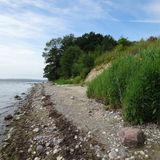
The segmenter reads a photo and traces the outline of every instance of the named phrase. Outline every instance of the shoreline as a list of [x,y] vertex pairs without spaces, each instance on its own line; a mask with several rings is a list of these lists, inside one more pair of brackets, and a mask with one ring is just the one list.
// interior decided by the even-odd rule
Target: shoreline
[[[9,109],[4,112],[0,114],[1,118],[0,116],[1,124],[0,139],[0,143],[4,143],[3,142],[10,128],[10,124],[12,123],[13,119],[16,114],[17,111],[18,113],[20,109],[23,105],[27,99],[27,98],[31,91],[33,86],[31,85],[24,94],[24,92],[20,94],[19,98],[21,98],[21,100],[15,99],[15,102],[9,106],[4,107],[5,109],[7,108]],[[9,115],[10,115],[13,117],[9,120],[5,120],[5,118]]]
[[159,142],[160,136],[160,131],[159,126],[152,124],[144,126],[134,126],[143,130],[146,136],[146,141],[143,147],[134,149],[130,149],[123,146],[119,141],[117,136],[117,132],[124,124],[118,112],[106,111],[104,109],[104,105],[87,98],[85,94],[85,88],[78,86],[66,86],[52,85],[49,83],[44,84],[37,84],[32,87],[32,90],[26,98],[26,100],[14,117],[7,135],[7,138],[1,150],[0,155],[1,155],[0,160],[23,160],[70,160],[74,159],[77,160],[81,159],[92,160],[109,160],[109,155],[112,151],[116,151],[118,156],[123,160],[159,160],[160,154],[160,146]]
[[[96,149],[90,149],[90,143],[97,145],[99,144],[103,150],[103,145],[100,144],[91,137],[90,133],[86,133],[80,130],[69,121],[60,113],[55,110],[53,106],[49,96],[47,95],[44,96],[43,89],[41,91],[39,97],[42,101],[46,111],[48,120],[52,120],[50,124],[41,124],[37,121],[36,116],[34,117],[31,116],[33,112],[33,95],[37,92],[34,85],[31,92],[26,99],[24,106],[20,110],[14,117],[7,135],[8,136],[3,145],[1,149],[0,156],[1,159],[11,160],[16,159],[31,159],[38,160],[42,159],[47,156],[47,159],[63,160],[64,158],[70,160],[68,159],[76,158],[81,159],[81,158],[97,160],[98,158],[95,152]],[[39,146],[44,147],[43,141],[43,135],[35,137],[36,134],[40,132],[41,129],[47,129],[51,130],[50,137],[51,138],[47,137],[47,141],[53,138],[54,142],[50,142],[45,141],[45,145],[47,149],[43,151],[38,151],[42,149],[34,148]],[[54,145],[54,152],[49,151]],[[44,137],[45,138],[47,131],[46,130]],[[82,137],[86,138],[84,141]],[[37,122],[34,125],[33,122]],[[39,141],[41,145],[38,145]],[[27,129],[28,130],[24,130],[24,128]],[[71,152],[76,152],[74,154]],[[19,142],[19,138],[21,141]],[[76,147],[75,150],[73,148]]]

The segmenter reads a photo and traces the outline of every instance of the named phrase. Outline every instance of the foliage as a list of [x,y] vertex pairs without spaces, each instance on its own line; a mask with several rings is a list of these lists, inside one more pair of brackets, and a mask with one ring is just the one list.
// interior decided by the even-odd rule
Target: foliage
[[144,50],[145,49],[152,47],[159,47],[160,45],[160,40],[158,39],[153,41],[149,40],[146,41],[142,40],[141,41],[132,43],[128,46],[127,46],[123,49],[122,50],[118,48],[119,46],[117,45],[113,50],[109,52],[107,51],[103,54],[97,57],[95,61],[95,65],[105,64],[110,62],[114,60],[115,59],[116,59],[125,53],[125,54],[134,55]]
[[70,46],[72,47],[67,48],[64,52],[61,58],[60,62],[61,68],[60,67],[61,71],[61,76],[65,78],[69,78],[75,76],[77,76],[77,74],[74,70],[74,64],[78,61],[79,57],[82,53],[82,51],[79,47],[75,46]]
[[111,104],[112,107],[122,107],[124,117],[126,121],[136,124],[138,123],[153,122],[160,122],[160,75],[160,47],[155,48],[151,46],[150,48],[140,52],[135,55],[126,55],[124,52],[124,56],[120,57],[113,61],[111,66],[106,70],[102,74],[92,81],[88,84],[87,96],[102,100],[107,104]]
[[76,76],[78,77],[74,77],[73,79],[59,79],[54,81],[55,83],[60,85],[65,84],[76,84],[80,83],[82,79],[81,78],[80,76]]
[[44,77],[48,78],[48,80],[54,80],[59,78],[60,77],[59,70],[60,64],[60,60],[62,52],[61,47],[60,49],[61,45],[61,38],[57,38],[59,39],[52,39],[50,42],[46,43],[46,46],[43,53],[43,57],[45,58],[46,65],[44,69]]
[[135,58],[133,56],[127,55],[125,55],[121,57],[114,61],[113,61],[112,65],[99,76],[89,84],[88,89],[88,95],[91,96],[96,97],[98,94],[98,98],[99,100],[101,96],[104,101],[105,99],[105,103],[107,103],[111,104],[115,107],[120,107],[122,103],[123,96],[126,88],[126,86],[130,78],[130,76],[135,69],[138,65]]
[[62,38],[53,39],[50,41],[46,43],[46,47],[44,49],[43,56],[45,59],[46,65],[44,69],[44,77],[48,78],[51,82],[52,81],[59,79],[71,79],[75,77],[80,76],[81,78],[85,78],[89,71],[93,68],[95,60],[96,57],[102,54],[107,50],[111,50],[117,45],[117,41],[113,39],[110,35],[106,35],[104,36],[101,34],[97,34],[93,32],[89,32],[91,33],[86,33],[79,37],[75,37],[73,34],[67,35]]
[[159,64],[160,66],[160,49],[158,48],[151,49],[145,50],[141,55],[136,58],[139,58],[141,62],[141,66],[140,67],[131,77],[131,79],[127,86],[127,88],[126,92],[124,96],[123,105],[123,113],[126,120],[134,124],[148,122],[160,122],[160,69]]

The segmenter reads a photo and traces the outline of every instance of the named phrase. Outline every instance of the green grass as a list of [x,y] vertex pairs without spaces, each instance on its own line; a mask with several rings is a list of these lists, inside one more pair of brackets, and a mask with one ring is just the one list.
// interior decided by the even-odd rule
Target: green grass
[[145,49],[153,47],[154,48],[158,48],[156,47],[160,48],[160,40],[158,39],[159,40],[151,41],[143,41],[137,42],[133,44],[130,46],[126,47],[121,50],[120,50],[117,48],[116,48],[112,51],[111,52],[107,52],[98,57],[97,58],[95,61],[95,65],[107,64],[108,63],[119,57],[121,57],[123,55],[135,55],[141,52]]
[[61,85],[66,84],[78,84],[82,82],[82,78],[79,76],[76,77],[72,79],[59,79],[54,81],[54,83]]
[[160,120],[160,61],[160,47],[154,47],[158,44],[156,41],[156,45],[152,45],[148,48],[144,50],[141,50],[135,54],[126,54],[124,53],[119,57],[112,61],[112,65],[99,76],[88,84],[87,95],[94,98],[101,100],[105,103],[115,108],[122,108],[123,112],[124,119],[129,122],[135,124],[139,123],[152,122],[159,122]]

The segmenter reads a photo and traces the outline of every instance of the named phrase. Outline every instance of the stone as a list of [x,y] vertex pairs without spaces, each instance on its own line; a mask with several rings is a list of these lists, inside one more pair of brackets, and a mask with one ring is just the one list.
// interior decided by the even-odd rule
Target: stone
[[22,98],[18,95],[17,94],[14,98],[17,100],[22,100]]
[[42,145],[38,145],[36,148],[37,153],[39,153],[39,154],[43,152],[44,150],[43,146]]
[[61,156],[59,156],[55,159],[58,160],[62,160],[64,158]]
[[40,158],[39,157],[35,157],[34,160],[40,160]]
[[71,96],[70,99],[72,99],[72,100],[76,98],[73,96]]
[[123,128],[118,132],[117,136],[118,135],[122,142],[122,144],[128,147],[134,148],[139,146],[143,145],[145,141],[145,137],[144,132],[140,129],[136,128],[126,127],[127,128]]
[[9,115],[8,115],[3,119],[7,121],[8,121],[14,118],[13,117],[10,113]]
[[35,132],[37,132],[35,133],[39,132],[39,128],[36,128],[32,131]]
[[109,159],[113,160],[117,158],[118,156],[118,155],[116,151],[112,150],[109,154],[108,157],[109,155]]

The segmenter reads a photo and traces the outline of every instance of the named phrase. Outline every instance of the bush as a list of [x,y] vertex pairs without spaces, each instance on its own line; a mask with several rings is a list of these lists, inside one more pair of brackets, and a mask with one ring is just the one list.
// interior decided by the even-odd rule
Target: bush
[[103,73],[89,84],[87,94],[91,97],[97,97],[95,98],[104,100],[105,103],[107,103],[111,104],[116,107],[120,107],[122,103],[123,95],[126,88],[126,86],[129,80],[130,76],[135,69],[138,65],[137,60],[132,56],[131,56],[127,55],[129,56],[124,56],[114,61],[113,62],[111,67],[103,72]]
[[139,70],[132,75],[130,81],[127,86],[127,89],[124,96],[123,105],[123,113],[125,120],[135,124],[139,123],[141,124],[147,122],[159,122],[160,120],[160,65],[160,49],[149,49],[145,51],[138,57],[141,61],[141,65],[139,69]]
[[118,106],[122,107],[124,119],[129,122],[135,124],[140,124],[148,122],[160,122],[160,48],[154,48],[150,47],[150,48],[140,52],[134,56],[132,55],[124,56],[113,61],[111,66],[95,79],[89,83],[87,93],[89,97],[93,97],[102,100],[106,103],[110,103],[112,107]]

